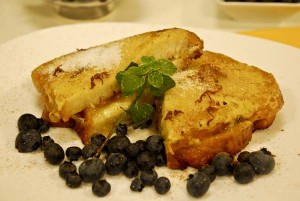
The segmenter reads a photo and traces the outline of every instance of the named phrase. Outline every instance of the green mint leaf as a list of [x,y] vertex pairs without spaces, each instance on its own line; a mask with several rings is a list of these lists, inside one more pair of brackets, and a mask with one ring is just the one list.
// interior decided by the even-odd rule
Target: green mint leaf
[[153,71],[151,71],[148,75],[148,83],[154,87],[156,88],[160,88],[163,84],[164,79],[163,75],[159,72],[155,70]]
[[141,64],[137,69],[133,69],[136,71],[134,73],[138,75],[145,75],[149,73],[151,69],[151,67],[148,63],[146,64]]
[[153,56],[142,56],[141,58],[141,62],[144,63],[148,63],[156,60],[155,59]]
[[[121,82],[120,81],[121,90],[124,96],[129,96],[133,95],[135,91],[140,90],[138,89],[142,88],[146,81],[144,76],[140,76],[133,73],[130,73],[130,71],[125,71],[128,73],[125,73],[121,74]],[[136,67],[131,67],[134,68]]]
[[150,93],[155,96],[159,97],[164,95],[166,91],[172,88],[176,85],[175,81],[169,76],[165,75],[163,75],[163,85],[162,83],[161,87],[157,88],[151,85],[149,87]]
[[175,73],[177,69],[175,65],[170,61],[165,59],[159,59],[157,62],[160,67],[159,68],[159,72],[162,74],[166,75],[171,76]]
[[155,110],[154,109],[150,104],[144,103],[142,104],[135,104],[130,107],[128,111],[132,118],[134,125],[136,128],[143,124],[145,122],[149,120],[152,116]]
[[120,85],[123,78],[124,72],[125,71],[121,71],[117,73],[116,78],[117,81],[119,85]]

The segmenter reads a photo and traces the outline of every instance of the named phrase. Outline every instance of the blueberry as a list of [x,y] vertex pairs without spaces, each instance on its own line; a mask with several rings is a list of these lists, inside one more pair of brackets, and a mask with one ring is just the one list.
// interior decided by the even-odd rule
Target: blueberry
[[81,148],[80,148],[76,146],[70,146],[72,147],[68,147],[66,150],[66,157],[71,161],[76,161],[82,156],[82,152]]
[[233,159],[229,154],[225,153],[219,153],[214,157],[212,161],[212,165],[215,167],[216,173],[217,175],[222,176],[231,174],[232,170],[232,165]]
[[250,154],[250,152],[248,151],[244,151],[242,152],[238,155],[237,160],[240,162],[247,162],[249,158]]
[[170,180],[168,178],[164,177],[159,177],[155,182],[154,187],[157,193],[161,194],[165,194],[170,190],[171,186]]
[[148,151],[143,151],[145,152],[140,153],[137,158],[137,164],[139,168],[140,169],[145,171],[153,169],[155,165],[155,157],[152,153]]
[[139,145],[135,143],[131,143],[125,150],[125,153],[128,158],[134,159],[138,156],[139,152]]
[[147,150],[148,150],[154,154],[160,154],[164,152],[164,147],[165,149],[164,145],[163,141],[164,141],[162,137],[158,135],[154,135],[149,137],[146,139],[147,147],[146,145]]
[[261,174],[266,174],[270,173],[273,169],[275,165],[275,161],[273,156],[269,154],[265,154],[265,152],[260,150],[260,151],[251,152],[251,153],[249,157],[248,162],[254,169],[256,173]]
[[64,151],[62,147],[58,144],[56,143],[47,143],[44,148],[44,155],[47,161],[51,164],[55,165],[59,164],[63,161],[64,157]]
[[93,144],[90,143],[90,144],[85,145],[82,149],[82,155],[83,159],[87,159],[96,155],[97,153],[97,146]]
[[68,175],[72,174],[76,174],[77,173],[77,169],[75,165],[76,164],[71,163],[73,162],[68,162],[66,161],[62,163],[59,167],[59,175],[64,179],[65,179],[69,176]]
[[26,131],[31,129],[35,129],[38,128],[39,125],[38,120],[34,115],[26,113],[26,114],[21,115],[18,120],[18,123],[17,123],[19,131]]
[[246,184],[252,181],[254,177],[255,173],[255,172],[252,166],[246,162],[242,162],[235,165],[233,171],[233,176],[236,181],[241,184]]
[[79,169],[79,174],[84,182],[94,182],[100,179],[105,173],[105,166],[103,162],[103,161],[98,158],[91,158],[87,160],[80,164]]
[[149,128],[150,127],[152,123],[152,119],[150,119],[148,120],[141,125],[140,128],[142,129]]
[[155,155],[155,159],[156,157],[155,161],[155,165],[159,167],[165,166],[167,163],[166,155],[164,154],[157,154],[159,155]]
[[41,133],[45,133],[49,131],[50,127],[50,126],[49,122],[48,122],[41,118],[38,118],[37,121],[38,121],[38,125],[36,129]]
[[216,171],[214,166],[209,164],[207,165],[206,165],[200,168],[198,171],[203,173],[207,175],[210,179],[210,182],[213,182],[215,180],[216,176]]
[[123,171],[124,175],[128,178],[132,178],[138,175],[139,171],[139,169],[135,161],[129,160],[126,164]]
[[97,134],[91,137],[91,143],[97,146],[98,147],[100,147],[102,144],[106,139],[107,138],[103,135],[101,134]]
[[186,186],[188,193],[192,196],[197,198],[203,196],[208,190],[210,186],[210,178],[205,174],[201,172],[199,172],[192,175],[191,175],[187,182],[187,186]]
[[141,192],[145,186],[144,185],[141,179],[139,178],[135,178],[131,183],[130,188],[131,190],[137,192]]
[[40,147],[42,140],[40,133],[38,131],[31,129],[29,130],[24,130],[19,133],[16,138],[15,143],[15,148],[19,150],[18,151],[22,153],[31,152],[36,150]]
[[143,171],[141,173],[140,178],[145,186],[153,186],[155,182],[158,177],[158,175],[156,171],[152,169],[153,170]]
[[117,126],[116,130],[116,134],[119,135],[126,135],[128,130],[127,125],[125,124],[121,124],[121,123]]
[[50,143],[54,143],[54,140],[49,136],[43,136],[42,139],[41,146],[44,150],[44,148],[46,145],[46,144]]
[[80,186],[82,182],[82,181],[81,177],[77,174],[69,174],[66,179],[66,185],[71,188],[76,188]]
[[147,145],[146,141],[142,140],[139,140],[134,143],[138,146],[139,152],[141,152],[146,151],[146,147]]
[[95,195],[99,197],[103,197],[107,195],[110,191],[111,189],[111,185],[105,180],[98,180],[94,182],[92,186],[92,190]]
[[126,136],[122,135],[117,135],[115,136],[114,136],[108,140],[107,145],[106,144],[109,153],[116,153],[120,152],[121,153],[125,153],[126,148],[130,145],[130,141]]
[[105,166],[107,174],[112,175],[116,175],[122,172],[123,172],[124,169],[127,161],[127,157],[121,153],[113,153],[109,155],[106,161]]

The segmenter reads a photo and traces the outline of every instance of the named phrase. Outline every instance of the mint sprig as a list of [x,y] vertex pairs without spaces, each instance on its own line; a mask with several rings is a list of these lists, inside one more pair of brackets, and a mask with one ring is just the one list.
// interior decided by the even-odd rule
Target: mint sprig
[[120,86],[123,96],[128,97],[136,94],[136,98],[132,104],[126,112],[130,115],[133,121],[133,127],[138,127],[147,121],[151,118],[155,110],[150,104],[144,103],[140,103],[140,99],[144,91],[147,90],[149,91],[151,95],[159,97],[164,95],[166,91],[175,86],[175,81],[170,77],[175,73],[177,69],[173,63],[166,59],[161,59],[155,60],[155,58],[151,56],[142,56],[141,59],[141,65],[131,64],[127,69],[118,73],[116,77],[117,81]]
[[98,152],[99,153],[107,142],[110,137],[115,131],[120,122],[125,119],[129,114],[133,122],[133,127],[137,128],[141,126],[149,120],[150,120],[154,113],[155,109],[151,104],[147,103],[141,103],[141,97],[146,91],[150,94],[155,97],[162,97],[166,91],[174,87],[175,83],[171,76],[175,73],[177,69],[175,65],[170,61],[166,59],[160,59],[156,60],[153,56],[142,56],[141,59],[141,64],[134,63],[130,63],[128,67],[123,71],[117,72],[116,79],[120,87],[123,96],[127,97],[134,96],[136,97],[129,108],[126,110],[124,112],[114,125],[114,126],[108,135],[106,141],[103,143]]

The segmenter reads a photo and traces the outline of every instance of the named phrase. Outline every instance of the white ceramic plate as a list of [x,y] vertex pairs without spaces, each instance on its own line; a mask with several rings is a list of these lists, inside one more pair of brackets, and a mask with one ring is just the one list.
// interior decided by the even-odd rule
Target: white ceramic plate
[[300,3],[279,3],[273,2],[275,3],[269,2],[227,2],[223,0],[216,0],[217,5],[220,9],[223,12],[233,19],[237,21],[264,23],[279,22],[284,20],[300,11]]
[[[33,201],[69,200],[73,201],[92,200],[100,199],[93,195],[90,184],[84,184],[78,189],[69,189],[58,175],[58,167],[46,164],[42,151],[25,154],[18,153],[14,146],[15,139],[18,132],[16,125],[18,117],[22,114],[29,112],[39,116],[43,110],[37,93],[31,81],[31,71],[40,64],[63,54],[74,51],[78,48],[86,48],[138,33],[168,27],[162,26],[110,23],[100,24],[82,24],[52,28],[36,32],[10,41],[0,46],[0,64],[1,68],[0,79],[1,94],[0,99],[1,110],[0,129],[0,201],[28,200]],[[293,201],[300,200],[300,175],[299,170],[300,164],[299,127],[300,123],[299,108],[300,96],[299,92],[300,84],[299,74],[300,50],[292,47],[268,41],[235,34],[195,28],[186,28],[197,33],[205,42],[205,49],[223,53],[249,64],[255,65],[274,74],[281,88],[286,103],[271,127],[263,131],[254,132],[252,141],[246,149],[251,151],[266,147],[276,155],[276,165],[274,170],[268,175],[257,177],[252,183],[245,185],[237,184],[232,177],[219,177],[211,185],[209,191],[200,199],[210,201],[221,200],[225,201],[240,200],[269,200],[278,201],[286,200]],[[112,185],[111,193],[101,200],[193,200],[186,191],[186,179],[189,173],[196,172],[192,169],[181,171],[172,171],[165,168],[158,168],[159,175],[169,177],[172,183],[172,187],[168,194],[163,196],[157,194],[152,187],[145,188],[142,193],[132,193],[129,188],[131,180],[121,176],[104,176]],[[49,135],[65,148],[71,145],[83,146],[75,133],[67,129],[51,129]]]

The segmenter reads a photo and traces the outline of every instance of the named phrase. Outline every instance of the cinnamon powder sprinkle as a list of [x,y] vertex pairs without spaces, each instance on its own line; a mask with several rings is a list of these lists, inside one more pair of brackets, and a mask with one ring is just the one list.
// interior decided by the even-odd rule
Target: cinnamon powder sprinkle
[[91,77],[91,89],[92,89],[94,88],[96,84],[95,85],[95,80],[97,80],[97,79],[101,81],[102,85],[103,83],[103,79],[107,78],[109,77],[109,73],[107,72],[103,72],[101,73],[97,73]]

